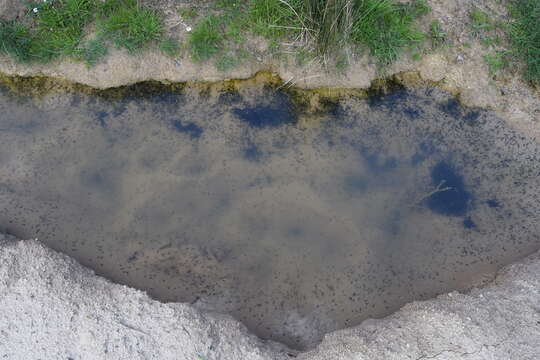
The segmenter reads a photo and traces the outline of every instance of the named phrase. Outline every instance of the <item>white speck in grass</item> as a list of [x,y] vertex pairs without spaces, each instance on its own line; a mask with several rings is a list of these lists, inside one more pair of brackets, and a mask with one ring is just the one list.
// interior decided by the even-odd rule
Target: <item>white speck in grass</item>
[[33,8],[33,12],[36,13],[38,12],[38,8]]
[[191,32],[192,28],[188,26],[187,25],[186,30],[187,32]]

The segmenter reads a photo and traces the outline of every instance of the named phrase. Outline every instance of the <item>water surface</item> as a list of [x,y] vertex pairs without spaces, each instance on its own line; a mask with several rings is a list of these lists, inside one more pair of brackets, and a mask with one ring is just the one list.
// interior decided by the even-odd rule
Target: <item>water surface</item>
[[518,133],[490,112],[462,108],[445,93],[430,89],[412,91],[398,90],[387,96],[343,100],[321,115],[300,113],[286,92],[262,87],[218,94],[165,92],[113,100],[73,93],[50,95],[40,99],[10,95],[5,89],[0,94],[0,229],[24,238],[37,237],[49,246],[66,253],[110,279],[148,291],[151,296],[164,301],[188,301],[200,307],[231,313],[261,337],[282,341],[294,347],[312,346],[328,331],[353,325],[367,318],[387,315],[410,300],[427,298],[452,289],[463,289],[487,281],[497,268],[540,248],[540,147],[525,134]]

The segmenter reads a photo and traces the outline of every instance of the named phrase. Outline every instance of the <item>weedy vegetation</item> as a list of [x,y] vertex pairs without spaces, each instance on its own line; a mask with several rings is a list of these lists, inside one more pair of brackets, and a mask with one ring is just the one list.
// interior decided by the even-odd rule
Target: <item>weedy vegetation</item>
[[499,50],[492,54],[484,56],[484,58],[489,68],[491,74],[495,74],[503,69],[508,67],[510,63],[511,59],[509,52],[504,50]]
[[395,61],[403,50],[413,47],[425,40],[425,36],[414,24],[415,20],[431,10],[425,1],[419,0],[408,3],[397,3],[392,0],[251,0],[251,7],[249,11],[249,18],[255,33],[271,38],[280,38],[286,36],[312,47],[313,52],[322,59],[349,45],[365,47],[376,60],[379,65],[385,66]]
[[95,38],[85,42],[77,49],[75,57],[84,62],[89,66],[93,66],[101,59],[107,55],[108,49],[103,39],[99,38]]
[[29,30],[26,26],[12,22],[0,22],[0,52],[4,55],[9,55],[19,62],[25,62],[29,61],[30,55],[31,38]]
[[525,79],[538,86],[540,85],[540,1],[536,0],[518,0],[510,3],[510,12],[513,18],[509,28],[509,33],[512,44],[512,50],[514,54],[522,59],[525,63],[524,76]]
[[477,36],[477,37],[490,31],[494,29],[493,23],[489,15],[485,12],[480,9],[476,8],[470,12],[469,17],[470,15],[471,24],[473,35]]
[[126,48],[129,52],[134,52],[143,48],[152,41],[160,40],[163,30],[162,20],[158,14],[153,10],[139,6],[137,0],[107,0],[101,5],[99,10],[100,16],[97,22],[98,32],[102,33],[107,38],[113,41],[116,46],[120,48]]
[[[20,62],[40,62],[45,63],[62,56],[66,56],[86,62],[90,66],[95,64],[107,54],[109,44],[113,44],[120,48],[124,48],[133,53],[146,47],[151,43],[161,40],[163,32],[162,20],[157,12],[139,5],[138,0],[107,0],[103,1],[85,0],[50,0],[45,2],[28,3],[28,21],[18,24],[11,22],[0,22],[0,52],[11,57]],[[92,25],[95,33],[94,39],[85,40],[89,29]],[[171,53],[171,47],[168,43],[166,52]]]
[[[524,79],[536,85],[540,85],[540,0],[510,0],[508,6],[511,19],[508,23],[493,20],[490,14],[475,7],[470,13],[470,25],[472,30],[471,34],[475,37],[480,38],[480,43],[486,48],[490,49],[490,53],[484,57],[491,73],[495,74],[503,69],[510,68],[510,65],[519,65],[519,59],[524,64],[523,69]],[[511,66],[517,68],[520,66]]]
[[[248,34],[266,37],[268,52],[277,57],[292,53],[298,64],[305,64],[315,60],[332,65],[339,71],[346,70],[350,52],[367,51],[381,70],[393,63],[407,50],[412,50],[413,56],[419,58],[427,50],[423,43],[429,40],[432,49],[448,44],[448,36],[438,21],[432,21],[426,34],[417,25],[418,19],[431,11],[425,0],[398,2],[394,0],[216,0],[213,7],[201,15],[198,9],[185,7],[177,11],[183,22],[191,20],[195,23],[188,33],[185,46],[166,36],[162,15],[156,11],[141,5],[140,0],[50,0],[28,3],[28,15],[20,23],[0,21],[0,54],[8,55],[19,62],[48,62],[60,57],[68,57],[84,62],[90,66],[97,64],[107,53],[111,45],[135,53],[153,46],[168,56],[177,57],[184,48],[195,62],[213,61],[218,70],[227,71],[239,65],[251,55],[245,48]],[[510,13],[513,19],[509,24],[503,25],[493,20],[489,14],[476,6],[470,13],[471,34],[493,52],[484,58],[494,74],[520,57],[525,62],[524,75],[527,80],[538,85],[540,80],[540,0],[510,0]],[[506,49],[509,39],[512,47]]]
[[217,16],[211,15],[200,22],[193,30],[190,35],[189,41],[190,53],[193,59],[199,62],[207,60],[220,51],[224,36],[221,30],[221,21]]
[[430,25],[429,34],[430,40],[431,38],[432,46],[435,48],[443,46],[448,41],[447,37],[447,33],[443,30],[442,26],[439,21],[435,20],[433,20]]
[[179,42],[174,39],[168,38],[161,40],[159,48],[165,54],[171,57],[177,57],[180,53],[180,46]]

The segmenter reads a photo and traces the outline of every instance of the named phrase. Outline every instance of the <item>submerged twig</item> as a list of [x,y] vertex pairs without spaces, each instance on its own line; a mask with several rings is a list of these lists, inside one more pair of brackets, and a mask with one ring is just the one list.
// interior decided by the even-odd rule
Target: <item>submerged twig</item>
[[417,207],[421,206],[419,204],[428,198],[438,193],[450,190],[453,188],[451,187],[443,187],[443,186],[446,181],[447,180],[442,180],[437,186],[435,189],[430,192],[423,195],[418,199],[412,203],[411,207]]

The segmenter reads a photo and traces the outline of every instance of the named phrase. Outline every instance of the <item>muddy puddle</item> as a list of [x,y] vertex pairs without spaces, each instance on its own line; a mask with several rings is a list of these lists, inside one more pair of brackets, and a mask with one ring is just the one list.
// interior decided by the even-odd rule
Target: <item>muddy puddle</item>
[[199,307],[232,314],[262,338],[277,340],[299,349],[313,346],[329,331],[354,325],[367,318],[385,316],[411,300],[428,298],[448,290],[463,289],[488,281],[497,268],[540,248],[540,146],[488,111],[461,108],[449,95],[433,89],[397,90],[388,95],[361,99],[345,99],[318,114],[303,114],[284,91],[263,87],[216,93],[189,91],[156,93],[113,100],[96,96],[68,93],[35,98],[16,96],[4,89],[0,93],[0,229],[24,238],[37,238],[115,281],[148,291],[150,295],[160,300],[189,302]]

